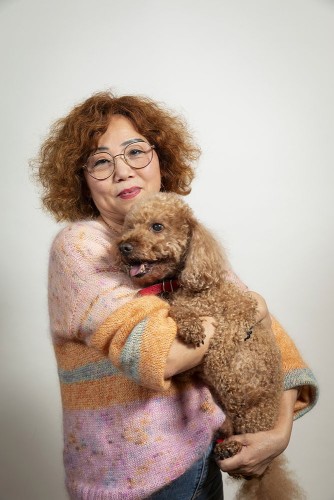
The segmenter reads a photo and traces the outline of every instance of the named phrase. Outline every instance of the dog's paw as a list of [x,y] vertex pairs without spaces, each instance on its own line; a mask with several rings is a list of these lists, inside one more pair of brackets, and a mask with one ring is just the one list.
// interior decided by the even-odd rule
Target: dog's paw
[[201,322],[193,321],[190,320],[186,322],[183,321],[181,325],[178,323],[178,334],[179,338],[181,338],[184,343],[196,346],[197,347],[204,343],[205,338],[205,334],[204,329]]
[[231,457],[235,455],[240,452],[242,448],[242,444],[236,441],[230,441],[226,442],[222,441],[224,442],[218,442],[215,447],[214,449],[214,453],[215,455],[218,460],[223,460]]

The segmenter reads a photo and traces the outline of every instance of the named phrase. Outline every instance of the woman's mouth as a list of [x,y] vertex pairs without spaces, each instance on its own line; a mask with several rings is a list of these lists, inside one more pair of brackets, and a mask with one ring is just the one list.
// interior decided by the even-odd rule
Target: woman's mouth
[[125,189],[118,194],[118,198],[119,197],[123,199],[130,199],[135,197],[141,192],[141,188],[137,186],[134,186],[134,187],[127,189]]

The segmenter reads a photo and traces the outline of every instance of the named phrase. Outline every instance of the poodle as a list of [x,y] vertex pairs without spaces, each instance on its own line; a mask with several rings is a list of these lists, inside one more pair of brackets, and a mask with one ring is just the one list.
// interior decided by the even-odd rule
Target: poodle
[[[196,220],[190,207],[177,195],[170,193],[159,193],[137,203],[126,216],[122,233],[114,243],[113,258],[117,255],[118,261],[122,268],[127,271],[133,282],[141,288],[167,280],[174,280],[174,291],[161,294],[171,305],[170,314],[178,324],[178,336],[187,344],[197,346],[205,339],[201,317],[212,316],[215,322],[215,332],[203,361],[195,370],[210,388],[218,404],[223,408],[226,419],[220,431],[222,438],[215,446],[214,453],[219,460],[233,456],[241,450],[242,446],[239,442],[225,439],[233,435],[269,430],[273,427],[277,418],[283,387],[283,377],[280,353],[272,332],[256,321],[256,302],[250,295],[228,280],[228,263],[223,251],[208,230]],[[283,466],[283,458],[275,458],[263,476],[242,481],[237,498],[271,500],[303,499],[302,492]]]

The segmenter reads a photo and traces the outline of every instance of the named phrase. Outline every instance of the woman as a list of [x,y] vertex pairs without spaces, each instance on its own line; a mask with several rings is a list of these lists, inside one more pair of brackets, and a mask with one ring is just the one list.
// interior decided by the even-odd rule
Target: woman
[[[217,407],[208,389],[197,381],[173,376],[200,363],[214,331],[210,318],[202,318],[206,336],[204,345],[196,349],[185,346],[176,338],[177,326],[168,315],[168,305],[158,297],[138,297],[128,277],[114,269],[109,257],[109,242],[122,226],[125,215],[133,204],[149,194],[164,190],[188,195],[194,174],[191,163],[200,155],[183,120],[148,98],[130,96],[116,97],[109,93],[98,93],[74,108],[67,116],[56,123],[42,146],[38,160],[38,177],[44,188],[43,205],[59,220],[72,222],[57,235],[51,249],[49,273],[49,305],[51,329],[59,369],[64,419],[64,458],[67,488],[72,499],[135,499],[140,498],[223,499],[220,469],[230,473],[261,474],[273,458],[283,451],[288,444],[293,420],[315,405],[317,389],[314,379],[292,342],[277,322],[273,319],[273,328],[282,351],[286,383],[278,422],[272,431],[237,437],[245,446],[237,456],[216,464],[210,454],[215,433],[224,420],[223,412]],[[263,298],[254,293],[259,305],[258,321],[271,322]],[[231,279],[238,280],[231,271]]]

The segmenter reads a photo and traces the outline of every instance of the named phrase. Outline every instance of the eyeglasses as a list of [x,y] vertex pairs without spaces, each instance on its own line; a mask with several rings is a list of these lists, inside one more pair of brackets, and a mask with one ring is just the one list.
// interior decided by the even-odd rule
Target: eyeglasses
[[122,157],[123,161],[129,166],[134,169],[142,169],[149,165],[153,157],[153,150],[155,147],[144,141],[136,141],[127,145],[123,151],[123,152],[117,155],[113,156],[108,152],[96,152],[89,156],[87,161],[83,168],[87,170],[88,174],[96,180],[104,180],[110,177],[114,173],[115,167],[115,159],[118,157]]

